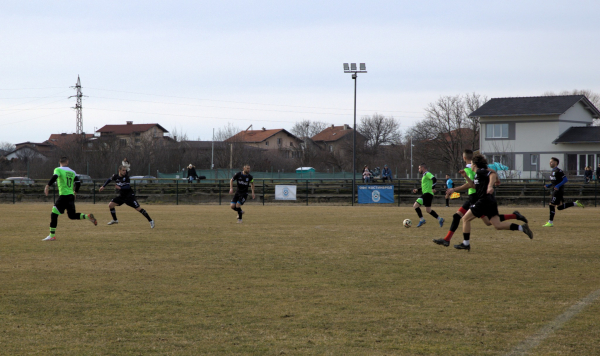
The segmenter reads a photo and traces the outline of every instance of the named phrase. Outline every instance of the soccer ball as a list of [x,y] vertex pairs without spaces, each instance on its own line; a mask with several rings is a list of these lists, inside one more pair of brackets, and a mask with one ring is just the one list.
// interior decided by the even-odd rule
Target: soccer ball
[[410,219],[405,219],[403,222],[403,226],[406,228],[410,228],[412,225],[412,223]]

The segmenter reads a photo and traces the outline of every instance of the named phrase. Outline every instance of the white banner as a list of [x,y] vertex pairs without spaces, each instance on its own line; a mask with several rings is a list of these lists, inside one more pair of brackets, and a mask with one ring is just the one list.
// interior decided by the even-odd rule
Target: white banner
[[275,199],[278,200],[296,200],[296,186],[294,185],[276,185],[275,188]]

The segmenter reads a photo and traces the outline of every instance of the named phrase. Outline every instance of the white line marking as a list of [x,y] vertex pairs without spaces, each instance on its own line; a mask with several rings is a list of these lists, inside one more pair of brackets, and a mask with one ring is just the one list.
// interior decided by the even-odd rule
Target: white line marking
[[535,334],[522,342],[506,356],[512,356],[525,355],[532,349],[539,345],[541,342],[563,326],[563,325],[574,317],[586,307],[600,297],[600,289],[599,289],[589,294],[589,295],[572,306],[566,311],[541,329]]

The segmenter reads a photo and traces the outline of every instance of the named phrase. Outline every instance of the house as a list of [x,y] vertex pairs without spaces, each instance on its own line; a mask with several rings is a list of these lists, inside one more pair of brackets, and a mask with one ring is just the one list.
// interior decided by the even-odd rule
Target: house
[[106,125],[96,131],[100,136],[100,138],[115,138],[119,140],[122,145],[132,145],[139,144],[143,141],[146,141],[160,139],[172,139],[167,135],[168,131],[160,125],[155,123],[149,124],[133,124],[133,121],[126,121],[126,125]]
[[[353,144],[353,134],[354,130],[349,125],[345,124],[342,126],[336,126],[332,125],[311,138],[314,143],[322,149],[333,154],[337,154],[343,156],[347,153],[352,152]],[[357,145],[364,145],[364,136],[357,132]]]
[[596,166],[600,160],[600,141],[598,128],[592,126],[593,120],[600,117],[600,111],[583,95],[565,95],[559,96],[493,98],[469,115],[480,119],[481,128],[480,141],[480,152],[486,155],[489,162],[498,162],[506,165],[515,170],[522,171],[521,178],[533,178],[542,177],[541,173],[550,169],[548,163],[551,157],[560,159],[560,166],[572,175],[583,175],[584,166]]
[[26,161],[30,159],[40,159],[46,161],[54,149],[54,145],[46,142],[38,143],[29,142],[29,141],[27,142],[19,143],[15,145],[15,150],[6,154],[6,159],[8,160],[17,159]]
[[94,134],[79,134],[73,133],[69,134],[65,133],[59,134],[51,134],[48,140],[44,142],[52,144],[58,147],[64,147],[74,142],[81,141],[85,142],[94,139]]
[[224,141],[226,143],[242,143],[248,146],[268,150],[278,150],[279,154],[285,158],[295,158],[301,156],[301,145],[303,141],[284,129],[269,129],[263,128],[260,130],[250,130],[242,131]]

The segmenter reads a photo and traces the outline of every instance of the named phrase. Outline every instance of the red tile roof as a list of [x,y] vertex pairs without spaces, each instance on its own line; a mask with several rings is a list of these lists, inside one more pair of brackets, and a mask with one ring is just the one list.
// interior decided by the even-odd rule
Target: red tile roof
[[[82,135],[76,134],[75,133],[69,134],[64,133],[60,134],[51,134],[48,140],[44,142],[53,144],[57,146],[61,146],[68,143],[75,141],[75,140],[80,138]],[[89,139],[94,137],[94,134],[85,134],[85,139]]]
[[342,126],[331,126],[311,138],[315,142],[321,141],[326,142],[331,142],[336,141],[340,139],[348,134],[353,132],[353,129],[347,125]]
[[165,128],[158,124],[155,123],[151,124],[136,124],[114,125],[106,125],[95,132],[106,133],[113,133],[119,135],[126,135],[131,134],[137,132],[145,132],[151,129],[156,126],[157,127],[165,132],[169,132]]
[[[295,136],[284,129],[272,129],[270,130],[252,130],[242,131],[235,135],[225,140],[224,142],[238,142],[255,143],[262,142],[280,132],[283,131],[290,136],[295,137]],[[297,139],[301,142],[303,140]]]

